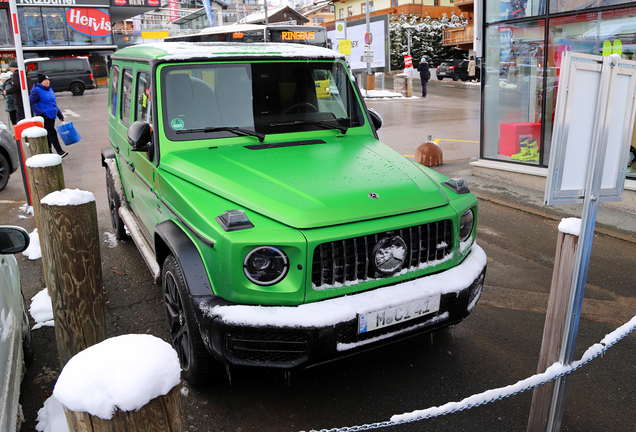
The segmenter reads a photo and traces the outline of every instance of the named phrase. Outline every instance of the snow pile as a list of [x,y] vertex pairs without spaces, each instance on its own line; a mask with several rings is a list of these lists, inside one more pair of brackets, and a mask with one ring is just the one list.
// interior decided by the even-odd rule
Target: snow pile
[[42,432],[69,432],[68,426],[63,407],[52,395],[44,402],[44,406],[38,412],[36,430]]
[[91,192],[83,191],[76,189],[63,189],[65,190],[52,192],[44,197],[40,202],[47,205],[53,206],[82,205],[95,200],[94,196]]
[[30,260],[36,260],[41,258],[42,254],[41,250],[39,237],[37,227],[29,234],[30,242],[28,248],[21,253],[25,256]]
[[109,232],[105,232],[104,234],[105,240],[104,238],[104,243],[107,243],[109,248],[113,248],[117,247],[117,243],[116,235],[113,233]]
[[506,80],[502,79],[500,79],[499,82],[499,87],[505,89],[516,89],[518,88],[516,84],[508,84]]
[[127,411],[138,410],[157,397],[165,395],[174,387],[180,383],[180,366],[177,354],[171,346],[160,339],[150,335],[131,334],[111,338],[90,347],[73,356],[63,369],[54,388],[53,396],[69,410],[88,413],[106,420],[111,419],[116,410]]
[[580,218],[564,218],[559,224],[558,228],[560,232],[577,236],[580,236],[581,226],[581,222],[582,222]]
[[52,307],[52,302],[47,289],[46,287],[31,299],[31,305],[29,308],[29,312],[36,324],[33,328],[33,330],[46,326],[54,326],[54,317]]
[[34,214],[33,206],[29,206],[28,204],[23,204],[25,205],[20,206],[19,210],[22,212],[26,213],[26,215],[19,215],[19,218],[24,219],[28,218],[33,216]]
[[[56,154],[52,154],[43,154],[35,155],[27,159],[25,163],[27,167],[34,168],[43,168],[61,165],[62,159],[60,155]],[[27,130],[34,129],[35,128],[31,128]]]
[[48,133],[44,128],[36,126],[34,126],[24,130],[21,135],[22,137],[27,138],[36,138],[45,137],[49,134]]
[[405,97],[400,93],[393,92],[388,90],[370,90],[360,89],[362,96],[366,98],[388,98],[405,99]]

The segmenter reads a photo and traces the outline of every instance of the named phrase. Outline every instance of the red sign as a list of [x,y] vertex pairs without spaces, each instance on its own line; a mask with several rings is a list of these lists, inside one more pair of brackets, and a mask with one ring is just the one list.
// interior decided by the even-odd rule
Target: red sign
[[65,18],[68,25],[77,32],[88,36],[99,37],[111,36],[111,24],[109,14],[95,8],[69,8],[65,14]]
[[412,56],[406,56],[404,57],[405,67],[406,69],[411,68],[413,67],[412,62]]

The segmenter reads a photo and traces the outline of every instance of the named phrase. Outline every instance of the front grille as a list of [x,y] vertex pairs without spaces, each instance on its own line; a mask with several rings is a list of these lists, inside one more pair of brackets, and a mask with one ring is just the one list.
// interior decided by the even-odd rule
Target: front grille
[[289,366],[298,364],[308,357],[310,341],[310,334],[299,332],[286,332],[274,330],[244,328],[227,334],[225,341],[227,355],[237,364],[249,364],[258,363],[276,365],[285,365]]
[[436,222],[403,229],[325,243],[318,245],[314,250],[312,266],[312,284],[315,289],[323,289],[328,287],[360,282],[373,278],[379,278],[387,275],[378,273],[374,266],[373,251],[378,242],[388,236],[399,235],[405,242],[407,246],[407,253],[402,268],[416,268],[421,264],[443,259],[452,252],[452,223],[449,219]]

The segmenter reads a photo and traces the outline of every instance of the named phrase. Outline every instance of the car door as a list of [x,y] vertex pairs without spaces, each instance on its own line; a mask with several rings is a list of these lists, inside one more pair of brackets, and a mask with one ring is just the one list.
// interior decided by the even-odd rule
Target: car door
[[17,373],[16,369],[16,340],[16,332],[20,330],[21,317],[15,310],[15,284],[17,284],[17,276],[15,272],[16,264],[15,258],[11,255],[0,255],[0,383],[1,387],[0,392],[0,409],[4,414],[0,426],[0,430],[8,430],[9,422],[13,417],[17,401],[15,397],[15,387],[19,383],[13,375]]
[[[135,178],[133,182],[137,199],[135,212],[145,227],[147,233],[151,238],[155,225],[162,219],[159,195],[156,187],[157,183],[157,173],[154,161],[154,151],[130,151],[130,161],[134,169]],[[151,75],[149,70],[141,67],[135,71],[131,104],[131,121],[142,121],[152,124],[152,96]]]

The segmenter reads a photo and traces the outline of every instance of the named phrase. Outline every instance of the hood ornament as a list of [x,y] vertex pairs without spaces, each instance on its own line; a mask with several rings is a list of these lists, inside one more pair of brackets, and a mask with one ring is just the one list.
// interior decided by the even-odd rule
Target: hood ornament
[[379,199],[379,195],[376,193],[372,192],[368,194],[368,197],[375,200]]

